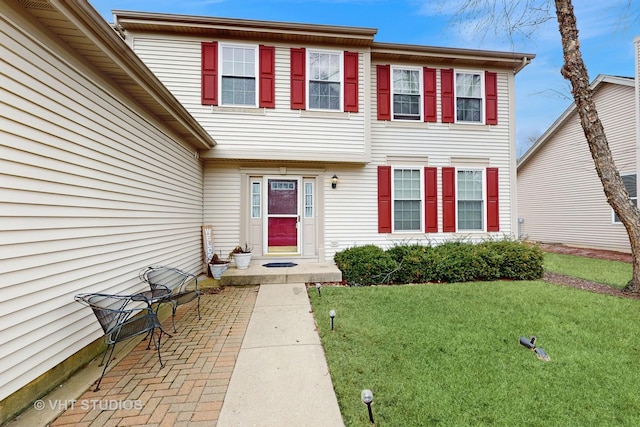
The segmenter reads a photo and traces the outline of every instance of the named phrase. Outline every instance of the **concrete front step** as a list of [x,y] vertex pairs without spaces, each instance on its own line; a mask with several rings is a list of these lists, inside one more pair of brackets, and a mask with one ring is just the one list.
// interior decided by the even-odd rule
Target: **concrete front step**
[[321,282],[340,282],[342,279],[341,271],[332,263],[301,263],[292,267],[277,267],[271,268],[262,266],[266,261],[257,261],[253,261],[247,269],[239,270],[234,266],[228,269],[221,277],[221,285],[226,286],[258,284],[298,283]]

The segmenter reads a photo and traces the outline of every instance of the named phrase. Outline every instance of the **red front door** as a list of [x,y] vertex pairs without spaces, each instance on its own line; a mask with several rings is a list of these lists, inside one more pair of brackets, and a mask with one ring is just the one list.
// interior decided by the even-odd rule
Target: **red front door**
[[298,180],[294,179],[268,179],[268,192],[267,196],[268,204],[268,252],[293,253],[298,252],[298,222],[299,218],[298,209]]

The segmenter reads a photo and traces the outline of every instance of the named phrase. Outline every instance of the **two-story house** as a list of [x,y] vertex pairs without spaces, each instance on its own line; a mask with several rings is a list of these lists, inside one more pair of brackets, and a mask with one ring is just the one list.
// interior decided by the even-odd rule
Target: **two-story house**
[[331,260],[334,252],[351,246],[371,243],[386,247],[396,242],[416,239],[437,242],[463,237],[484,238],[513,234],[515,221],[514,78],[535,55],[382,43],[374,41],[375,29],[115,11],[115,27],[138,55],[195,118],[219,142],[214,149],[199,151],[204,164],[205,222],[213,225],[217,247],[224,252],[240,242],[250,242],[256,257],[281,256],[314,261]]
[[0,8],[0,204],[0,394],[0,424],[84,364],[99,351],[102,332],[90,311],[73,301],[80,292],[135,293],[146,289],[136,273],[149,264],[169,264],[196,274],[203,272],[201,226],[213,224],[215,246],[224,255],[238,243],[250,242],[259,261],[274,255],[304,261],[331,261],[335,251],[358,244],[373,243],[386,247],[410,239],[437,242],[468,236],[481,238],[514,234],[515,208],[514,77],[534,55],[378,43],[373,29],[124,12],[117,12],[114,28],[104,21],[88,1],[5,0]]

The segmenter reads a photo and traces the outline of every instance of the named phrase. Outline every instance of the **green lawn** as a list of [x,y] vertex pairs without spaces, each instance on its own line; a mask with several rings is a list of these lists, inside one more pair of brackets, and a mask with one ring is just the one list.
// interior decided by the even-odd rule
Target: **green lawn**
[[[344,420],[347,426],[368,426],[367,407],[360,402],[360,390],[370,388],[374,395],[373,412],[377,426],[413,426],[520,425],[569,426],[640,425],[640,343],[638,339],[640,302],[586,292],[542,282],[503,282],[377,287],[324,287],[320,298],[313,287],[309,293]],[[538,343],[551,357],[551,362],[544,362],[518,343],[519,335],[538,335]],[[330,332],[330,309],[336,309],[335,330]]]
[[546,252],[544,255],[544,269],[553,273],[562,274],[612,286],[621,290],[632,279],[632,268],[631,264],[622,262],[605,260]]

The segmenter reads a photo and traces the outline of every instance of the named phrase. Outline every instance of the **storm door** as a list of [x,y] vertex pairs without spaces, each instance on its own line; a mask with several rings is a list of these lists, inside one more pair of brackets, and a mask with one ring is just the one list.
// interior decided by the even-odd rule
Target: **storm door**
[[267,179],[267,241],[268,253],[299,253],[299,230],[298,225],[300,220],[299,211],[299,179]]

